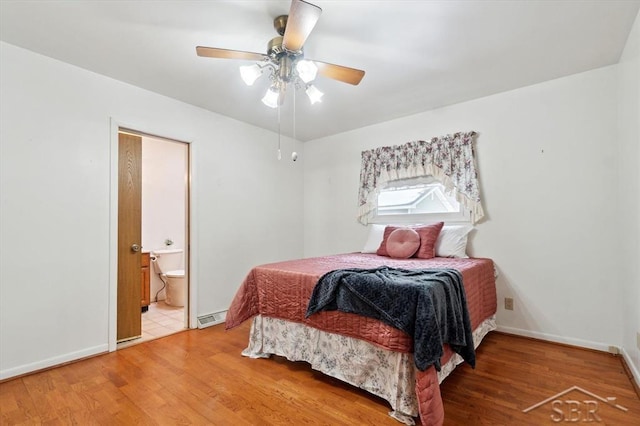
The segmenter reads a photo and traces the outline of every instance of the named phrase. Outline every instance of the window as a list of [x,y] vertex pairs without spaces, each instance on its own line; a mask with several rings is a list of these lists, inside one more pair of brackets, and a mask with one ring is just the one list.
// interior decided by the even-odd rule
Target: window
[[[460,132],[426,140],[417,140],[400,145],[378,147],[361,153],[362,160],[360,174],[360,183],[358,192],[357,219],[361,224],[366,225],[371,222],[384,223],[393,223],[395,217],[404,218],[405,223],[426,219],[432,221],[438,216],[444,218],[440,220],[477,223],[484,215],[481,201],[473,142],[476,133],[472,131],[464,133]],[[445,184],[447,189],[443,194],[452,191],[463,206],[458,213],[408,213],[378,215],[378,197],[381,192],[404,186],[409,187],[434,183],[436,180]],[[401,207],[391,202],[384,207]],[[423,216],[421,219],[412,216]]]
[[403,222],[420,223],[439,220],[454,221],[469,221],[469,215],[464,210],[453,194],[448,194],[443,184],[431,178],[427,179],[389,182],[388,186],[379,192],[377,210],[373,222],[380,223],[396,223]]

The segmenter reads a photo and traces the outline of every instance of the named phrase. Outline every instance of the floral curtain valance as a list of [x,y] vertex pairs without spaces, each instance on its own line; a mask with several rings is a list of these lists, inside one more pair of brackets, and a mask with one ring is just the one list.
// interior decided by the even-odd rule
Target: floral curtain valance
[[428,176],[432,176],[441,182],[471,214],[471,220],[475,225],[484,215],[480,199],[478,179],[475,162],[475,152],[473,144],[476,133],[472,131],[433,138],[429,141],[415,141],[397,146],[382,147],[362,152],[362,162],[360,178],[358,221],[366,225],[377,207],[377,198],[379,190],[385,187],[390,181]]

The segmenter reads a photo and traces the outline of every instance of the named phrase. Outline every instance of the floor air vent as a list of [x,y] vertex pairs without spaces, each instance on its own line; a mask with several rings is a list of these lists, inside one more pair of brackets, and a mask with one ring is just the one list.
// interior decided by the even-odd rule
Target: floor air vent
[[205,315],[198,317],[198,328],[200,329],[215,325],[224,322],[226,315],[226,311],[221,311],[223,312],[218,312],[210,314]]

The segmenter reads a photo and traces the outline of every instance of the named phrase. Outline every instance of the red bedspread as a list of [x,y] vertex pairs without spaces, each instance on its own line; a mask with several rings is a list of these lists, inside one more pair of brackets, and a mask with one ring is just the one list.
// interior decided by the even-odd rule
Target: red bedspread
[[[322,275],[333,270],[347,268],[373,268],[384,265],[391,267],[414,269],[431,268],[454,268],[462,273],[472,328],[476,329],[481,322],[495,314],[497,305],[493,260],[476,258],[464,259],[445,258],[400,260],[371,254],[353,253],[281,262],[258,266],[252,269],[235,295],[226,317],[226,328],[229,329],[258,314],[302,323],[311,327],[364,340],[388,350],[400,352],[413,352],[411,337],[399,330],[374,319],[337,311],[324,311],[305,318],[307,305],[315,284]],[[424,372],[418,371],[416,390],[418,396],[420,416],[424,424],[433,425],[442,423],[444,415],[435,368],[431,367]],[[444,365],[452,355],[452,351],[447,346],[441,361]]]

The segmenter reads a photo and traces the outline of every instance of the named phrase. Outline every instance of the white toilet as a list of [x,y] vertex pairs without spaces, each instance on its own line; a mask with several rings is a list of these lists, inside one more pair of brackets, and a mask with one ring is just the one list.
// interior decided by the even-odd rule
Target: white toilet
[[165,301],[167,305],[179,307],[184,305],[186,289],[185,274],[183,263],[183,249],[159,249],[151,252],[153,266],[156,273],[160,274],[166,284],[165,292],[166,296]]

